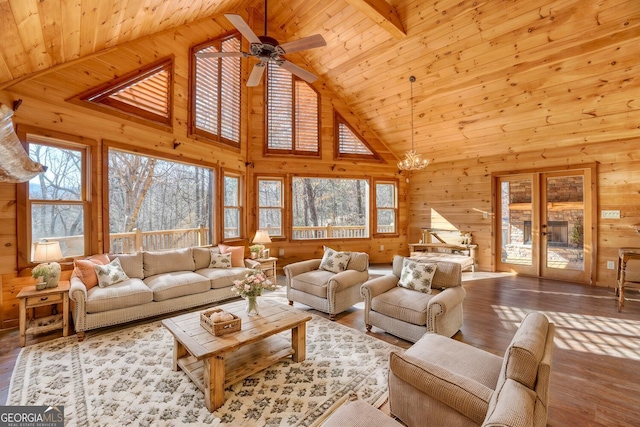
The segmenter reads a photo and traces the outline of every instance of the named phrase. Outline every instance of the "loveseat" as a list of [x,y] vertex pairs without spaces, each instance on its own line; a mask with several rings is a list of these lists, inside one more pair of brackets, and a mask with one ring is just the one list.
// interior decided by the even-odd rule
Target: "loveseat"
[[430,285],[430,290],[426,293],[400,286],[401,279],[406,262],[411,259],[396,255],[393,260],[392,274],[371,279],[362,285],[361,292],[365,302],[364,317],[366,328],[369,332],[374,325],[389,333],[414,343],[427,332],[432,332],[449,337],[453,336],[463,324],[463,302],[467,292],[462,285],[461,264],[448,262],[423,263],[418,260],[418,264],[436,266]]
[[[101,262],[105,255],[97,256],[93,259],[78,261],[70,280],[70,298],[72,302],[72,314],[79,341],[83,339],[85,331],[199,306],[231,298],[236,296],[231,289],[234,280],[242,279],[251,269],[260,269],[260,264],[251,260],[244,260],[241,252],[231,265],[228,257],[221,256],[219,247],[195,247],[158,252],[144,251],[131,254],[111,254]],[[98,286],[90,283],[90,279],[78,267],[82,261],[91,262],[99,265],[116,260],[128,278],[113,284]]]

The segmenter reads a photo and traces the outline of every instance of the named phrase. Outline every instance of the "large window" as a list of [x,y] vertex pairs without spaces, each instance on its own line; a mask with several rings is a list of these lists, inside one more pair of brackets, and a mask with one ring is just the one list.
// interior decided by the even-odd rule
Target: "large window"
[[362,238],[369,238],[369,181],[364,179],[310,178],[294,177],[292,181],[292,203],[293,223],[292,236],[293,240],[300,239]]
[[269,62],[267,69],[266,114],[267,145],[266,152],[280,154],[319,155],[320,99],[319,94],[307,83],[295,77],[289,72]]
[[258,178],[258,229],[267,230],[270,236],[283,236],[283,227],[284,205],[283,201],[284,181],[282,178]]
[[213,223],[212,206],[213,180],[214,174],[212,169],[164,160],[159,158],[139,155],[109,148],[108,171],[109,193],[108,191],[110,252],[130,252],[142,249],[147,250],[157,250],[206,245],[213,242]]
[[375,181],[375,190],[376,207],[375,212],[376,234],[397,234],[397,219],[398,215],[397,198],[397,186],[396,182]]
[[242,192],[241,183],[241,176],[225,172],[223,180],[223,198],[224,202],[223,209],[223,220],[224,228],[223,233],[224,239],[240,238],[242,233],[241,225],[242,223],[242,211],[241,196]]
[[195,57],[196,53],[205,52],[235,52],[240,51],[240,39],[238,35],[233,36],[196,46],[192,50],[192,68],[191,131],[192,135],[238,147],[240,146],[241,110],[241,62],[239,57],[228,57],[218,58],[214,57],[204,58]]
[[87,238],[84,231],[88,229],[86,222],[88,218],[88,204],[85,179],[87,155],[86,148],[69,145],[62,141],[35,136],[27,135],[29,155],[33,160],[47,166],[47,171],[29,180],[26,201],[27,218],[31,253],[28,261],[33,261],[33,252],[34,244],[41,240],[59,241],[64,258],[86,255]]

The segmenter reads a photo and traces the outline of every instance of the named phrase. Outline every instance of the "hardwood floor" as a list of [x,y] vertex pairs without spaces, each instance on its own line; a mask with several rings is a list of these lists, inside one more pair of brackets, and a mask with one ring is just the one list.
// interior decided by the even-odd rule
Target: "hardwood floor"
[[[465,318],[463,328],[453,338],[501,356],[508,345],[524,314],[531,311],[543,311],[556,326],[550,394],[549,426],[639,426],[640,420],[640,298],[637,293],[628,295],[635,301],[628,301],[622,313],[617,313],[613,290],[520,276],[503,276],[476,280],[464,280],[467,295],[464,305]],[[20,351],[17,330],[0,331],[0,403],[5,402],[12,370]],[[361,304],[337,316],[337,322],[365,332]],[[412,344],[374,328],[370,335],[404,348]],[[28,339],[28,344],[58,337],[61,331]],[[296,303],[296,307],[311,311],[324,317],[328,316]],[[465,273],[465,279],[471,278],[472,273]]]

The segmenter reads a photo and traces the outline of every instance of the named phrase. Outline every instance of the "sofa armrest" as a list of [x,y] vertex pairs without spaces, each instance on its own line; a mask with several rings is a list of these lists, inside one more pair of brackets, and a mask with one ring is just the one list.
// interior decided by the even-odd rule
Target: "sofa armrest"
[[87,290],[85,285],[79,277],[75,276],[71,276],[70,281],[70,285],[69,296],[74,302],[79,303],[85,303],[87,298]]
[[[479,425],[483,422],[487,413],[493,390],[475,380],[453,372],[447,369],[424,360],[394,351],[390,355],[390,371],[398,378],[415,388],[448,406],[472,420]],[[395,393],[390,388],[389,393]]]
[[86,310],[87,290],[85,285],[79,277],[75,276],[71,276],[70,281],[69,297],[73,303],[72,306],[75,332],[82,333],[86,328]]
[[329,294],[335,294],[335,293],[353,286],[359,286],[368,279],[368,271],[346,270],[339,273],[337,273],[329,280],[328,284],[329,290],[328,289]]
[[462,285],[450,288],[446,288],[441,292],[435,295],[429,302],[428,312],[435,317],[443,315],[455,307],[463,302],[466,296],[466,291]]
[[396,287],[399,280],[399,278],[393,274],[382,276],[371,279],[364,283],[361,287],[361,294],[365,301],[371,301],[374,297],[382,294]]
[[283,269],[287,278],[287,282],[289,282],[290,278],[294,277],[303,273],[318,269],[321,263],[321,259],[312,259],[310,260],[300,261],[286,265]]
[[250,269],[257,270],[261,270],[261,265],[258,261],[250,259],[244,259],[245,267]]

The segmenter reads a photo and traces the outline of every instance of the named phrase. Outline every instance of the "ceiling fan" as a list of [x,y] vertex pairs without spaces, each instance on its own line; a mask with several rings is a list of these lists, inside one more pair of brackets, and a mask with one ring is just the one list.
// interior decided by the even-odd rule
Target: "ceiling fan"
[[246,85],[253,88],[260,83],[265,68],[268,63],[273,63],[287,70],[298,77],[310,83],[316,80],[317,76],[285,59],[282,55],[308,49],[326,46],[326,42],[320,33],[293,41],[281,44],[274,38],[267,35],[267,1],[265,0],[265,35],[258,37],[240,15],[234,14],[225,14],[225,16],[250,43],[250,52],[200,52],[195,55],[200,58],[241,57],[256,57],[260,62],[254,65]]

